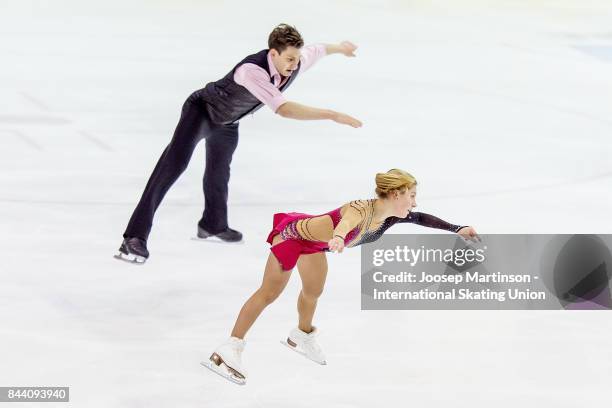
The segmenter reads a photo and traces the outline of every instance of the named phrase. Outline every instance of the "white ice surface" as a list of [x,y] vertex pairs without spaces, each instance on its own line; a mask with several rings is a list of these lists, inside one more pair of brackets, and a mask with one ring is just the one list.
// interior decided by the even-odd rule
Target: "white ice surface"
[[[419,209],[458,223],[471,223],[482,233],[612,233],[612,141],[612,2],[591,0],[413,1],[206,2],[202,1],[0,1],[0,386],[54,385],[71,387],[71,407],[367,407],[390,406],[439,407],[571,407],[610,403],[612,318],[608,312],[456,312],[360,311],[359,250],[329,257],[330,275],[316,317],[329,364],[323,368],[285,350],[278,342],[296,322],[297,276],[277,302],[267,309],[249,334],[245,358],[250,374],[248,386],[239,388],[198,365],[227,334],[242,303],[259,284],[268,250],[265,241],[275,211],[325,212],[350,199],[370,197],[374,172],[396,167],[411,171],[419,179]],[[241,57],[265,47],[268,31],[279,22],[295,23],[308,42],[355,41],[360,47],[355,60],[331,55],[299,79],[286,94],[293,101],[345,111],[365,121],[358,130],[328,122],[300,122],[279,118],[265,108],[242,121],[230,186],[230,223],[246,234],[245,246],[215,246],[191,241],[203,204],[201,185],[205,146],[199,145],[189,167],[161,204],[149,242],[151,261],[139,268],[112,259],[132,210],[157,159],[172,134],[184,99],[194,90],[224,75]],[[428,232],[418,226],[397,226],[392,232]]]

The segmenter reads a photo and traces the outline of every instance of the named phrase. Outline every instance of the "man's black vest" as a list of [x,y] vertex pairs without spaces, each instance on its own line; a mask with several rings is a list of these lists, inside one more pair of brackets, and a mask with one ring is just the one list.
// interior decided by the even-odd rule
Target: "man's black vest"
[[[267,57],[269,49],[265,49],[255,54],[250,55],[245,58],[239,63],[224,77],[217,81],[208,83],[204,88],[197,92],[198,96],[203,100],[210,118],[213,122],[223,124],[229,124],[237,121],[246,115],[254,112],[262,106],[262,103],[244,87],[236,83],[233,78],[236,69],[241,65],[247,63],[252,63],[264,69],[268,75],[270,71]],[[294,81],[300,70],[301,64],[300,62],[297,68],[287,80],[279,89],[282,92]],[[270,76],[270,82],[273,83],[273,78]]]

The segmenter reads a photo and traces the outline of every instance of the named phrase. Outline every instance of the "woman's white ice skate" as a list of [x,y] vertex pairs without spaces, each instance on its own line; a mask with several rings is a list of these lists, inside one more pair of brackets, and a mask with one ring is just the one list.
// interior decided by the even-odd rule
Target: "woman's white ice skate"
[[242,367],[241,354],[244,348],[245,344],[244,340],[232,337],[216,349],[207,361],[203,361],[201,364],[221,376],[237,384],[242,385],[246,384],[247,377],[246,372]]
[[285,345],[292,350],[317,363],[322,365],[326,365],[326,361],[325,356],[321,348],[315,339],[319,331],[314,327],[311,333],[306,333],[297,328],[292,329],[286,340],[281,340],[281,344]]

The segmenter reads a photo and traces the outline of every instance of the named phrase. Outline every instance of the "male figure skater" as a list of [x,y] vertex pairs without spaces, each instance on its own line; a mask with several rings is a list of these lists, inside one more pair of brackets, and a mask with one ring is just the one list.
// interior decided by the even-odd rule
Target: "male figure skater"
[[203,182],[205,205],[203,215],[198,224],[198,237],[204,239],[215,238],[225,242],[238,242],[242,240],[242,233],[228,227],[227,206],[228,186],[232,156],[238,142],[239,120],[248,114],[252,114],[264,104],[282,117],[303,120],[330,120],[356,128],[362,126],[360,121],[348,115],[330,110],[311,107],[286,100],[282,94],[300,74],[308,69],[324,55],[339,53],[354,58],[355,45],[347,41],[337,44],[319,44],[304,46],[304,41],[295,27],[280,23],[269,35],[268,48],[246,57],[240,62],[224,77],[191,94],[184,103],[180,119],[170,143],[163,152],[152,173],[123,235],[124,239],[115,258],[137,263],[144,263],[149,256],[146,243],[151,230],[155,212],[168,190],[186,168],[197,144],[203,137],[206,142],[206,164]]

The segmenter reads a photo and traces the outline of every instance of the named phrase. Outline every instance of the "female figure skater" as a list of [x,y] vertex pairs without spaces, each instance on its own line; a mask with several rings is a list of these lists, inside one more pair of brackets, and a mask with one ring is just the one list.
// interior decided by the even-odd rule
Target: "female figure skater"
[[302,281],[302,287],[297,303],[299,317],[298,326],[290,331],[285,345],[319,364],[326,364],[325,357],[315,338],[318,331],[312,324],[318,297],[322,294],[327,272],[326,251],[342,252],[345,247],[353,247],[377,240],[393,224],[406,222],[454,232],[469,240],[480,240],[473,227],[454,225],[428,214],[410,211],[416,207],[416,179],[404,170],[394,169],[376,175],[376,199],[352,201],[327,213],[316,216],[298,213],[279,213],[274,215],[273,228],[267,240],[272,246],[266,265],[262,284],[244,304],[239,314],[229,339],[215,350],[208,361],[201,363],[213,371],[238,384],[245,384],[247,376],[241,364],[241,354],[245,345],[244,337],[264,308],[273,302],[283,291],[296,264]]

